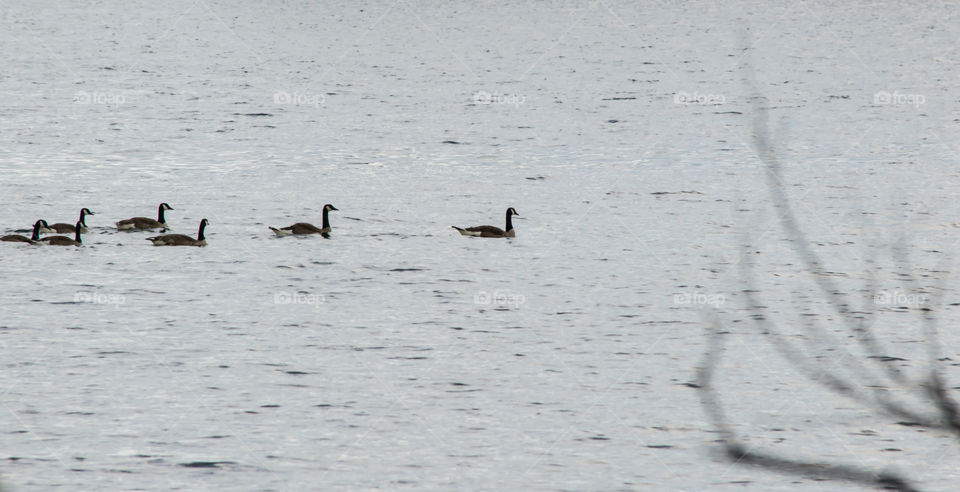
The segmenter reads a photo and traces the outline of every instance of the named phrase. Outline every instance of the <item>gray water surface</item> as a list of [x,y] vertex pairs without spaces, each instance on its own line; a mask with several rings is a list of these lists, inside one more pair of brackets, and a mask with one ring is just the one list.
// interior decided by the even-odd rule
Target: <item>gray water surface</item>
[[[706,348],[705,327],[716,317],[730,334],[717,379],[730,419],[756,449],[815,460],[907,472],[924,488],[949,491],[958,483],[956,442],[945,435],[904,425],[825,391],[782,360],[753,326],[743,290],[756,289],[784,332],[803,340],[797,320],[817,319],[838,345],[809,349],[837,372],[858,352],[778,225],[763,166],[751,148],[752,106],[742,75],[752,69],[775,128],[788,197],[837,287],[858,301],[886,292],[905,305],[877,305],[876,331],[905,372],[926,367],[919,304],[936,302],[945,357],[956,360],[956,287],[949,258],[957,248],[957,28],[955,7],[841,5],[588,2],[298,3],[130,2],[7,4],[0,15],[4,70],[0,77],[0,221],[4,235],[36,221],[73,222],[81,206],[94,210],[82,249],[2,244],[0,278],[0,428],[4,429],[1,475],[10,490],[848,490],[855,486],[735,466],[722,459],[692,384]],[[157,248],[145,240],[151,233],[115,231],[115,220],[155,214],[159,202],[169,202],[172,232],[194,235],[201,218],[209,219],[206,248]],[[334,204],[332,237],[274,237],[267,227],[320,221],[324,203]],[[518,209],[515,240],[461,238],[450,226],[502,225],[505,209]],[[910,250],[907,267],[891,259],[896,244]],[[739,264],[754,262],[755,281],[744,280]]]

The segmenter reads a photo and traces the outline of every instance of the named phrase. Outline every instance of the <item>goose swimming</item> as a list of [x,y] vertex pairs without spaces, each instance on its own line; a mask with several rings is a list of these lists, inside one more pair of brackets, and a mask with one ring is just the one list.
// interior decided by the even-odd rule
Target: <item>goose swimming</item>
[[47,226],[47,222],[40,218],[33,226],[31,239],[17,234],[11,235],[7,235],[0,237],[0,241],[11,242],[23,242],[37,245],[40,238],[40,231]]
[[326,237],[331,231],[328,216],[328,211],[337,211],[339,210],[329,203],[323,206],[322,215],[322,227],[318,228],[311,224],[303,222],[293,224],[293,225],[281,228],[269,227],[277,236],[313,234],[320,234]]
[[196,246],[201,247],[207,244],[205,240],[204,231],[209,222],[205,217],[200,223],[197,239],[183,234],[171,234],[152,237],[146,239],[152,242],[156,246]]
[[[75,227],[73,224],[63,223],[56,223],[47,226],[48,232],[69,233],[75,232]],[[95,213],[86,208],[82,208],[80,212],[79,223],[82,225],[81,230],[85,233],[89,231],[85,223],[85,215],[95,215]]]
[[164,212],[166,210],[173,210],[173,208],[166,203],[160,203],[158,210],[158,219],[156,220],[144,217],[136,217],[119,221],[116,223],[118,230],[144,230],[160,228],[167,229]]
[[82,246],[82,240],[81,235],[82,225],[79,221],[75,225],[75,236],[73,240],[66,236],[51,236],[45,237],[40,240],[41,243],[49,245],[68,246]]
[[512,206],[506,210],[506,218],[505,229],[501,229],[493,226],[488,225],[463,228],[452,226],[455,229],[462,235],[467,236],[497,238],[511,238],[515,237],[515,232],[512,223],[511,217],[514,215],[520,216]]

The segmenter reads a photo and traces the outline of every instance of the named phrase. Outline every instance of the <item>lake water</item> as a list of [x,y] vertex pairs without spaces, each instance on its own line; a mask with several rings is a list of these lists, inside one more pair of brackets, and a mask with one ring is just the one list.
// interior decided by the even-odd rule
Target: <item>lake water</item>
[[[716,380],[731,421],[756,449],[806,459],[905,472],[923,489],[951,490],[959,483],[957,442],[946,434],[907,425],[824,391],[782,360],[752,325],[743,290],[758,290],[768,315],[795,337],[803,320],[821,320],[834,345],[809,347],[810,356],[839,371],[858,353],[777,222],[763,167],[752,147],[750,72],[769,109],[785,186],[801,224],[838,289],[877,313],[874,328],[898,366],[917,377],[927,367],[921,307],[930,307],[941,322],[945,370],[955,381],[957,290],[950,259],[958,246],[957,8],[866,4],[553,2],[252,2],[171,2],[8,3],[1,12],[0,223],[5,235],[41,219],[73,223],[81,206],[94,210],[82,249],[2,244],[0,278],[2,480],[9,490],[856,490],[854,485],[737,466],[723,460],[693,383],[707,347],[705,328],[715,315],[730,334]],[[112,223],[133,216],[154,216],[161,201],[174,232],[194,235],[201,218],[209,219],[206,248],[153,248],[143,232],[118,233]],[[274,237],[267,227],[319,221],[324,203],[334,204],[332,237]],[[517,208],[515,240],[462,238],[450,226],[503,225],[504,210]],[[755,281],[742,278],[742,260],[754,262]]]

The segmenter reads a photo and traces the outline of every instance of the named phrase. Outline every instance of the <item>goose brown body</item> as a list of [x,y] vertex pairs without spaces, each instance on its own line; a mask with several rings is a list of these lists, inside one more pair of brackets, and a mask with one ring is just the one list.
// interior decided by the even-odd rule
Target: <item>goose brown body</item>
[[289,226],[277,229],[272,227],[270,229],[278,235],[285,235],[284,232],[288,234],[317,234],[330,233],[330,227],[323,228],[319,228],[309,223],[300,222]]
[[31,243],[35,241],[22,235],[16,234],[8,235],[0,236],[0,241],[9,242],[16,242]]

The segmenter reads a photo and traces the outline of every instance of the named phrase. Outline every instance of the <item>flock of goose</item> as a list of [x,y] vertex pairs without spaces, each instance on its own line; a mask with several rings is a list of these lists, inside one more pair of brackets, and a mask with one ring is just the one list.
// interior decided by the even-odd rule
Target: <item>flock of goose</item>
[[[82,208],[77,224],[62,223],[48,224],[46,220],[40,219],[34,223],[31,238],[15,234],[0,237],[0,241],[24,243],[35,245],[82,246],[81,233],[89,232],[85,220],[87,215],[97,215],[87,208]],[[332,205],[327,203],[322,210],[322,227],[318,227],[302,221],[283,228],[268,227],[278,236],[316,234],[328,237],[332,229],[329,222],[328,212],[339,210]],[[118,231],[142,231],[158,229],[162,231],[169,229],[165,219],[165,211],[173,209],[168,203],[160,203],[156,220],[145,217],[135,217],[118,221],[116,225]],[[506,210],[505,229],[487,225],[463,228],[451,226],[464,236],[495,238],[514,238],[515,234],[511,217],[519,214],[511,207]],[[206,246],[204,231],[209,222],[205,217],[200,223],[198,233],[196,238],[181,234],[166,234],[145,238],[157,246]],[[74,238],[63,235],[41,237],[41,234],[74,233]]]

